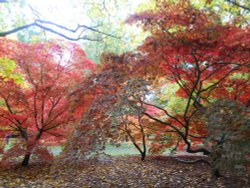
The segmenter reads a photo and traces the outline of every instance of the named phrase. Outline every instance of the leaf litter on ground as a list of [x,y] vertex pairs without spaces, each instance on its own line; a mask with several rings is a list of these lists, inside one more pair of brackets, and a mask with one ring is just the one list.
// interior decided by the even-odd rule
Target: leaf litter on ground
[[82,164],[72,166],[64,164],[53,166],[53,163],[32,163],[27,167],[21,167],[17,165],[13,168],[7,169],[0,168],[0,187],[28,187],[26,188],[35,187],[42,187],[46,188],[53,187],[94,187],[107,188],[111,187],[118,188],[128,187],[149,188],[153,187],[160,188],[195,188],[199,187],[206,188],[213,188],[217,187],[226,188],[248,188],[250,183],[250,178],[249,174],[245,176],[235,176],[228,174],[223,177],[216,179],[211,176],[211,169],[208,164],[202,162],[191,164],[182,163],[169,157],[148,157],[143,163],[138,156],[123,156],[121,157],[113,157],[107,160],[94,160],[86,162]]

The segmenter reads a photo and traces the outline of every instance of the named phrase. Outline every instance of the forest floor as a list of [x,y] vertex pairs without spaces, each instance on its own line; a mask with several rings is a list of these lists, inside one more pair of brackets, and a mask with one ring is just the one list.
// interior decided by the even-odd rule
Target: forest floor
[[245,188],[250,187],[250,176],[241,176],[239,177],[227,175],[218,179],[214,179],[210,174],[211,170],[208,164],[202,162],[191,164],[182,163],[168,157],[148,157],[145,162],[140,161],[139,157],[133,156],[128,156],[124,157],[113,157],[104,161],[93,161],[76,167],[59,165],[53,168],[51,164],[40,163],[33,163],[26,167],[17,166],[10,169],[0,169],[0,187],[25,187],[29,188],[33,187],[38,188],[42,187],[46,188],[53,187],[67,187],[71,188],[80,187],[107,188],[112,187],[123,188],[128,187],[149,188],[153,187],[166,188],[209,188],[217,188],[221,187],[232,188]]

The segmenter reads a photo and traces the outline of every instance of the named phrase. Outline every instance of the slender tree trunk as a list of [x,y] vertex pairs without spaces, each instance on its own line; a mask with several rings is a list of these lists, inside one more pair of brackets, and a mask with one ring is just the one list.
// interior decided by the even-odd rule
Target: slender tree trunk
[[22,166],[26,166],[30,163],[29,162],[31,155],[32,154],[28,153],[27,154],[26,153],[22,162]]
[[142,138],[142,147],[140,147],[140,146],[136,141],[136,140],[132,134],[131,135],[131,131],[132,130],[128,129],[128,124],[126,120],[125,123],[125,130],[127,134],[126,136],[131,140],[136,149],[140,152],[141,156],[141,161],[144,161],[146,157],[147,148],[146,147],[146,140],[145,136],[146,137],[143,127],[142,127],[140,115],[138,115],[138,120],[141,134]]
[[145,151],[141,153],[141,161],[144,161],[146,156],[146,152]]
[[[22,162],[22,166],[27,166],[29,163],[31,155],[31,152],[35,145],[35,143],[31,144],[33,145],[28,145],[27,147],[27,151]],[[41,137],[43,132],[43,130],[41,129],[36,137],[35,141],[37,142]],[[28,142],[27,138],[28,138],[26,133],[25,137]]]

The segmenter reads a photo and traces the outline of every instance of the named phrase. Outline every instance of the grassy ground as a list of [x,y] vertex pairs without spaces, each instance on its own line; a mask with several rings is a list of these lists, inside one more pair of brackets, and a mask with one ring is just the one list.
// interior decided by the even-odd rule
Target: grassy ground
[[124,155],[122,156],[131,155],[139,155],[139,151],[131,144],[133,143],[124,142],[126,143],[122,143],[119,147],[114,146],[110,144],[107,144],[104,152],[109,155],[114,156],[119,156]]
[[[107,144],[105,149],[105,153],[106,153],[112,156],[129,155],[135,155],[139,154],[138,150],[136,150],[134,146],[130,143],[128,142],[124,142],[118,147],[115,146],[110,144]],[[53,153],[54,156],[59,155],[62,150],[63,149],[59,146],[54,146],[56,147],[49,147],[50,152]],[[12,144],[11,142],[10,144],[6,145],[4,150],[7,151],[10,147],[11,149]]]
[[[106,144],[104,152],[109,155],[114,156],[120,156],[135,155],[139,155],[139,153],[137,149],[130,143],[128,142],[124,142],[118,147],[110,144]],[[60,146],[59,146],[48,149],[54,154],[52,155],[56,155],[60,154],[61,150],[62,150]]]

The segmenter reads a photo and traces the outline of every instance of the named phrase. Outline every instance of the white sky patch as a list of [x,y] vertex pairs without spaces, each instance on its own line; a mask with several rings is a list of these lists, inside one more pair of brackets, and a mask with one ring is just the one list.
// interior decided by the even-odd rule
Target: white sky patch
[[[79,0],[26,0],[27,3],[31,5],[34,9],[41,13],[44,17],[45,18],[49,20],[63,25],[70,26],[76,26],[76,25],[81,23],[87,25],[89,25],[90,20],[88,16],[89,16],[87,12],[84,12],[84,8],[83,6],[84,4],[77,6],[77,2],[79,2]],[[116,12],[120,12],[118,16],[116,17],[121,17],[125,19],[128,16],[133,13],[133,9],[135,9],[138,5],[145,1],[143,0],[129,0],[130,7],[123,7],[123,9]],[[87,0],[86,1],[86,2],[91,3],[91,1]],[[98,1],[101,2],[103,1]],[[119,0],[118,3],[119,5]]]
[[87,21],[87,17],[85,15],[85,19],[83,19],[83,15],[81,14],[80,7],[76,7],[72,6],[71,0],[27,0],[28,5],[29,4],[36,10],[45,18],[50,21],[55,22],[59,24],[63,24],[68,26],[71,25],[71,26],[76,24],[76,23],[81,21],[82,22]]

